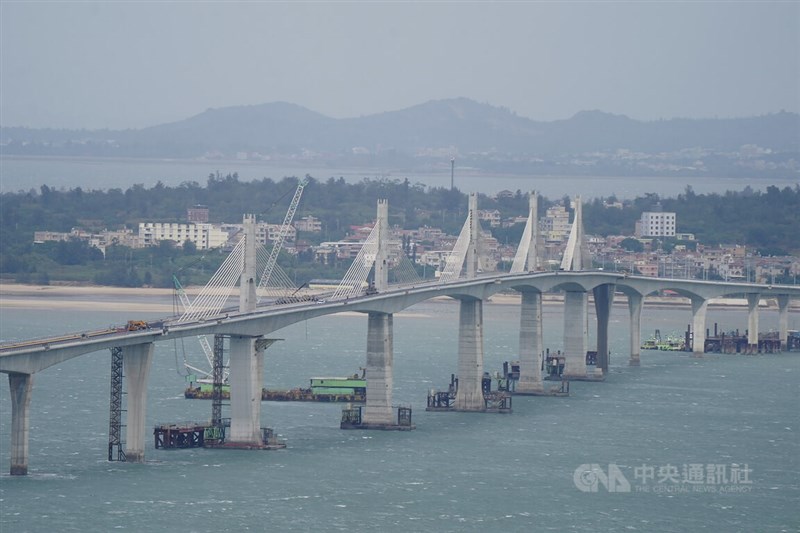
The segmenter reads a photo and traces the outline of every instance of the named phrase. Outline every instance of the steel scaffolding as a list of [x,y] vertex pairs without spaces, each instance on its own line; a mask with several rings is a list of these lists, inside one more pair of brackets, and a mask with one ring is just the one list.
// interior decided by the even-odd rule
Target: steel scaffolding
[[123,397],[124,393],[123,388],[123,352],[121,347],[113,347],[111,350],[111,371],[110,394],[109,436],[108,449],[108,461],[126,461],[124,449],[124,443],[122,440]]

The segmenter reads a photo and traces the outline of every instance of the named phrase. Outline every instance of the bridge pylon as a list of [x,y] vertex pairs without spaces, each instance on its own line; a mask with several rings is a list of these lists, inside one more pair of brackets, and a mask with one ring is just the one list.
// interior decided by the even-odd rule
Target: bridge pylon
[[520,243],[514,258],[510,272],[513,273],[519,273],[531,271],[536,271],[540,269],[539,258],[538,198],[536,191],[531,191],[529,195],[529,213]]

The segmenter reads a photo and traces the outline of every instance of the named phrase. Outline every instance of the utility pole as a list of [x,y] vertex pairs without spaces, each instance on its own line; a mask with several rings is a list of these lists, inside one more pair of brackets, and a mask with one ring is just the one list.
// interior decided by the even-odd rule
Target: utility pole
[[455,158],[453,157],[451,157],[451,190],[455,189],[454,188],[454,168]]

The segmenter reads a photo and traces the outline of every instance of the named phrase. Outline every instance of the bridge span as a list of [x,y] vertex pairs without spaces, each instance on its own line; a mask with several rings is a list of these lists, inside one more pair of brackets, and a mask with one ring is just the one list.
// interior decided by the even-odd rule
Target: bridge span
[[[393,314],[431,298],[448,297],[459,301],[458,376],[455,411],[485,411],[482,389],[483,367],[483,304],[489,297],[505,290],[521,293],[519,340],[520,376],[515,393],[536,395],[543,392],[542,294],[556,292],[564,293],[564,320],[563,353],[566,359],[563,376],[567,379],[602,379],[609,367],[608,332],[611,307],[617,294],[627,298],[630,328],[630,365],[640,364],[640,319],[645,296],[669,289],[691,300],[695,356],[703,355],[706,313],[710,299],[737,296],[747,298],[749,314],[748,343],[758,343],[758,303],[764,298],[778,301],[780,336],[784,350],[788,331],[788,313],[791,299],[800,299],[800,287],[642,277],[587,269],[579,238],[573,238],[561,271],[537,272],[535,229],[527,228],[511,273],[478,274],[478,250],[477,203],[472,196],[467,222],[440,281],[390,287],[387,281],[386,223],[388,207],[384,201],[378,203],[378,217],[368,267],[359,264],[356,279],[374,266],[376,294],[363,294],[360,281],[353,283],[354,291],[342,291],[327,301],[258,305],[256,294],[255,238],[249,238],[243,252],[238,309],[195,318],[171,317],[150,328],[133,331],[111,329],[87,335],[75,334],[0,345],[0,372],[8,374],[11,394],[11,475],[26,475],[28,467],[29,412],[34,374],[81,355],[107,349],[122,359],[127,389],[126,460],[144,461],[146,392],[155,343],[172,338],[205,335],[226,336],[229,340],[230,368],[230,445],[248,448],[265,447],[260,426],[263,359],[267,335],[297,322],[344,311],[362,312],[368,316],[366,356],[367,392],[363,417],[364,427],[390,429],[395,425],[392,403],[393,375]],[[597,363],[594,375],[588,375],[585,356],[588,348],[587,318],[590,293],[595,306]],[[245,237],[254,234],[254,219],[245,219]],[[529,224],[536,219],[532,200]]]
[[[431,282],[404,287],[391,287],[383,292],[335,301],[258,306],[251,312],[231,312],[186,323],[179,322],[177,316],[159,323],[159,328],[136,331],[112,331],[96,336],[66,335],[0,346],[0,371],[9,375],[12,405],[12,474],[27,473],[28,419],[34,374],[73,358],[103,350],[121,347],[126,369],[128,404],[126,456],[130,462],[144,459],[146,387],[154,343],[179,337],[222,334],[231,337],[231,430],[245,424],[244,443],[257,444],[261,401],[238,402],[247,407],[235,409],[237,394],[244,387],[248,401],[260,394],[260,363],[236,373],[236,362],[263,358],[263,348],[258,350],[256,340],[297,322],[348,310],[368,314],[367,395],[364,420],[376,425],[392,423],[393,314],[432,298],[447,297],[459,300],[458,387],[456,410],[481,411],[484,407],[481,390],[483,371],[483,302],[499,292],[515,291],[521,294],[519,393],[542,391],[542,294],[560,291],[564,296],[564,331],[565,379],[587,378],[585,354],[589,347],[586,320],[590,292],[593,296],[596,314],[598,371],[608,371],[608,317],[615,298],[627,300],[630,325],[630,365],[640,364],[640,319],[645,296],[669,289],[691,300],[695,356],[702,356],[706,328],[705,316],[708,303],[715,298],[746,297],[749,311],[749,343],[758,344],[758,303],[765,298],[778,301],[780,336],[783,348],[788,334],[788,312],[791,299],[800,300],[800,287],[653,278],[598,271],[565,271],[491,275],[442,284]],[[245,374],[247,385],[241,386],[235,376]]]

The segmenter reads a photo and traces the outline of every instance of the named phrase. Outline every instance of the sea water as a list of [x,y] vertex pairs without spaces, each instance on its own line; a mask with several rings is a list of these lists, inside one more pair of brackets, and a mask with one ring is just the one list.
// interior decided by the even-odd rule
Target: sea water
[[[29,476],[9,477],[10,402],[7,379],[0,381],[0,530],[4,532],[47,531],[323,531],[797,531],[800,526],[800,352],[755,356],[711,355],[696,360],[683,353],[642,351],[641,367],[629,367],[627,306],[615,306],[611,317],[609,378],[603,383],[571,382],[569,398],[513,397],[513,414],[427,413],[424,409],[430,388],[445,389],[457,367],[458,305],[453,302],[426,302],[396,315],[394,322],[394,403],[412,405],[415,432],[340,431],[340,404],[262,403],[262,425],[271,426],[289,447],[278,452],[207,449],[155,450],[151,437],[146,440],[146,464],[107,462],[110,362],[108,351],[86,355],[36,374],[31,405]],[[264,385],[271,388],[305,387],[310,377],[352,374],[365,364],[366,317],[347,313],[319,318],[280,330],[269,337],[283,338],[266,351]],[[183,357],[196,358],[201,349],[194,338],[157,344],[148,386],[147,428],[163,422],[209,419],[209,401],[183,399]],[[127,313],[53,310],[2,309],[0,338],[8,340],[102,327],[130,319]],[[493,372],[518,355],[519,305],[488,302],[484,307],[484,369]],[[642,338],[658,327],[663,334],[683,331],[692,317],[688,308],[644,308]],[[563,317],[561,304],[544,305],[544,345],[554,350],[562,347]],[[707,323],[727,330],[746,327],[746,311],[710,309]],[[761,331],[777,328],[777,311],[761,310]],[[789,326],[797,329],[800,317],[792,313]]]
[[[237,172],[241,181],[250,181],[268,178],[278,181],[287,176],[302,176],[308,174],[323,182],[332,177],[342,177],[349,183],[357,183],[365,179],[409,180],[412,184],[421,183],[429,187],[451,187],[451,170],[426,172],[393,170],[382,168],[342,168],[298,166],[289,166],[268,162],[229,160],[153,159],[2,156],[0,160],[0,192],[15,192],[38,188],[43,184],[56,189],[76,187],[87,189],[127,188],[136,183],[149,188],[160,182],[167,186],[175,187],[186,181],[195,181],[204,186],[209,174]],[[690,184],[697,194],[739,191],[749,187],[755,190],[765,190],[767,186],[794,187],[798,184],[797,178],[732,178],[716,176],[673,177],[653,176],[544,176],[510,175],[456,168],[454,182],[456,187],[465,192],[478,192],[493,195],[504,189],[528,191],[534,189],[550,199],[579,193],[586,199],[614,195],[622,199],[631,199],[652,192],[664,197],[676,197]]]

